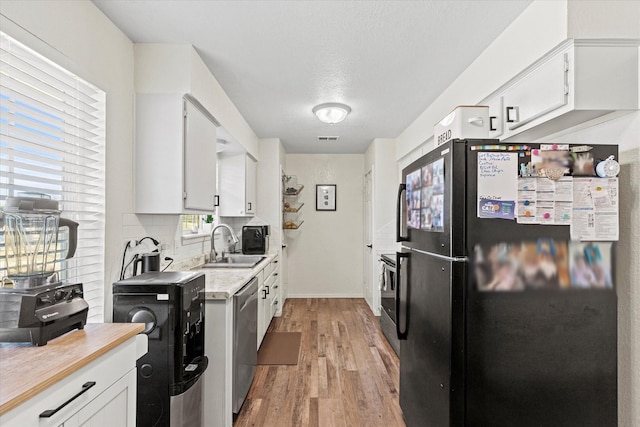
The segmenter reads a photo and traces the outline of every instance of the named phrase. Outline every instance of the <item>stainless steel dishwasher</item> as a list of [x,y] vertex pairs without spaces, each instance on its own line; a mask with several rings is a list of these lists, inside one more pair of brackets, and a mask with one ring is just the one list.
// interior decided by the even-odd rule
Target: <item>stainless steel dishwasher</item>
[[234,295],[234,321],[233,364],[232,405],[234,414],[239,413],[253,380],[257,363],[257,326],[258,304],[258,278],[254,278]]

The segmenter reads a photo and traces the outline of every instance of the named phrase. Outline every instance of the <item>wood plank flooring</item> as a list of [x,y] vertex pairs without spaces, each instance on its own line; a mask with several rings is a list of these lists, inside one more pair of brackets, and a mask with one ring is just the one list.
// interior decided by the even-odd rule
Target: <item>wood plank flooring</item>
[[335,426],[354,427],[405,427],[398,402],[399,384],[399,360],[381,332],[378,322],[364,299],[288,299],[283,309],[283,316],[273,319],[268,331],[302,331],[301,352],[298,365],[288,366],[258,366],[252,387],[233,427],[257,426],[262,427],[331,427]]

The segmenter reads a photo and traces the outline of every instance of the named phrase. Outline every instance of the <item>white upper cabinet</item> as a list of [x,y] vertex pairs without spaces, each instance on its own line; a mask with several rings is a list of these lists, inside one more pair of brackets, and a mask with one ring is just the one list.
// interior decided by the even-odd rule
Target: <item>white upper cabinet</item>
[[223,216],[232,217],[251,216],[255,215],[256,209],[256,197],[257,161],[245,152],[237,153],[229,153],[223,152],[219,154],[219,200],[218,215]]
[[515,130],[546,114],[566,105],[568,101],[568,62],[567,53],[563,53],[553,57],[509,88],[503,95],[504,105],[504,121],[508,130]]
[[490,137],[524,142],[536,140],[614,111],[634,110],[638,108],[638,48],[631,43],[569,40],[533,64],[480,103],[489,106],[491,126]]
[[174,94],[156,94],[138,93],[136,99],[135,178],[135,212],[143,214],[185,214],[210,213],[214,211],[214,201],[216,193],[216,155],[217,121],[196,99],[188,95]]

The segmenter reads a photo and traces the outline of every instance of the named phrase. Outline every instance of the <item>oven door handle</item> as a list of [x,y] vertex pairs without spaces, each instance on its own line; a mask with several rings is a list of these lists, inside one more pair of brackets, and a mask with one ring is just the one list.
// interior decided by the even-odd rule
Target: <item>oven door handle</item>
[[[396,333],[399,340],[407,340],[408,324],[408,315],[409,308],[407,287],[402,284],[403,277],[402,272],[403,266],[409,264],[409,253],[396,252],[396,287],[395,291],[396,317],[395,321],[396,325]],[[402,289],[405,289],[406,298],[402,300]],[[402,320],[404,324],[401,324]]]

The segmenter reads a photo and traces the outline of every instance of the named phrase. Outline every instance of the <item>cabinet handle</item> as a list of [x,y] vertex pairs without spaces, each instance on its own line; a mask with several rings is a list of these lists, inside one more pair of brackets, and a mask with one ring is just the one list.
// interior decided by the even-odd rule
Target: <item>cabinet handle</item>
[[274,285],[274,289],[277,289],[278,288],[277,284],[275,287]]
[[214,207],[218,207],[219,205],[219,195],[214,195]]
[[267,291],[263,289],[262,291],[263,293],[263,298],[261,299],[266,299],[267,293]]
[[277,264],[278,262],[278,260],[273,261],[274,264]]
[[278,273],[274,273],[274,276],[278,276]]
[[266,294],[264,295],[269,295],[270,291],[269,286],[270,285],[265,286],[266,290]]
[[490,123],[489,130],[492,131],[496,131],[497,129],[494,125],[494,120],[498,118],[495,116],[490,116],[489,119],[489,125]]
[[367,244],[366,247],[370,249],[372,248],[372,244]]
[[250,202],[248,202],[248,210],[251,211],[252,209],[252,203]]
[[506,107],[506,122],[509,123],[514,123],[518,120],[516,119],[511,118],[511,112],[515,112],[516,108],[517,107],[508,107],[510,106]]
[[96,381],[91,381],[83,384],[81,391],[80,391],[55,409],[43,411],[39,416],[41,418],[48,418],[52,416],[58,412],[73,401],[86,392],[91,388],[96,385]]

